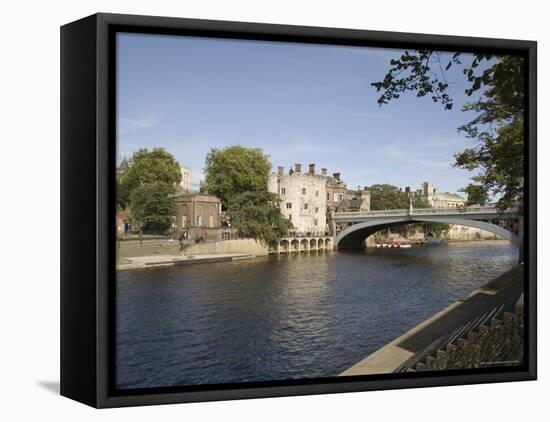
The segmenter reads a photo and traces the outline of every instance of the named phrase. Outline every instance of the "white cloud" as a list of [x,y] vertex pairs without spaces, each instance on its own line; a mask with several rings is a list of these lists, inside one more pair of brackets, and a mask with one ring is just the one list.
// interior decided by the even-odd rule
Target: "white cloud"
[[412,167],[417,166],[437,168],[449,168],[452,166],[453,158],[437,152],[431,152],[428,150],[420,151],[416,151],[404,148],[402,149],[392,146],[388,147],[385,147],[375,151],[375,154],[394,163],[399,163],[399,165],[408,165]]
[[128,118],[122,117],[118,119],[118,135],[139,131],[145,129],[151,128],[157,126],[160,120],[160,116],[151,114],[152,115],[147,115],[141,116],[137,118]]

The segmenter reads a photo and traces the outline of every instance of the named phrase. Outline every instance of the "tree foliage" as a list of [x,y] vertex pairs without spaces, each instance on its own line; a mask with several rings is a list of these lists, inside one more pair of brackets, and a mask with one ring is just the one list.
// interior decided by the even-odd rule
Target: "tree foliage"
[[278,195],[265,191],[257,191],[251,192],[249,191],[233,196],[228,205],[227,215],[229,216],[232,226],[238,228],[244,236],[256,238],[267,243],[273,242],[287,235],[288,231],[292,226],[291,222],[282,215],[279,206],[280,201]]
[[258,148],[247,148],[240,145],[236,145],[221,149],[211,149],[206,158],[205,177],[203,188],[206,191],[217,196],[221,199],[223,207],[227,208],[230,202],[237,196],[246,192],[266,191],[268,178],[271,165],[267,156],[263,154],[262,150]]
[[[524,125],[524,59],[519,56],[496,56],[488,54],[473,54],[470,65],[463,65],[461,53],[457,53],[445,64],[440,52],[429,50],[418,50],[411,53],[407,51],[398,59],[390,60],[390,68],[382,81],[371,83],[381,94],[378,100],[379,105],[386,104],[408,91],[415,92],[418,97],[430,96],[433,101],[441,103],[446,111],[453,108],[453,100],[448,93],[449,84],[444,75],[452,66],[462,66],[462,72],[469,84],[464,92],[469,96],[482,89],[480,98],[463,106],[462,112],[475,112],[477,116],[457,129],[476,141],[476,145],[456,155],[454,166],[476,172],[475,180],[487,192],[499,197],[498,206],[503,209],[523,200],[523,180],[524,176],[523,161]],[[487,65],[484,70],[480,70],[480,65],[483,61]]]
[[[371,193],[371,210],[381,210],[404,209],[409,209],[409,198],[408,194],[400,189],[396,186],[388,184],[376,184],[369,187],[368,189]],[[418,196],[413,194],[413,208],[426,208],[430,206]]]
[[144,231],[157,232],[162,232],[167,230],[171,227],[176,210],[175,202],[173,195],[174,191],[172,186],[166,183],[157,181],[152,183],[146,183],[139,186],[132,191],[130,195],[131,211],[133,217],[141,224]]
[[173,156],[162,148],[159,147],[152,150],[142,149],[133,154],[129,161],[129,167],[121,176],[117,188],[117,202],[119,207],[123,209],[127,208],[131,206],[131,195],[133,191],[142,185],[156,183],[162,183],[172,187],[174,193],[177,185],[181,182],[181,178],[180,165]]
[[478,184],[470,184],[463,189],[459,190],[467,194],[467,205],[486,205],[488,198],[488,194],[484,187]]

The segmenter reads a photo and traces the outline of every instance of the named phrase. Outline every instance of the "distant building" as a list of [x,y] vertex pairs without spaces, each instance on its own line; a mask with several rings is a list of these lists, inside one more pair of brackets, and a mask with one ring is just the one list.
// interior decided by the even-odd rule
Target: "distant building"
[[362,189],[358,186],[357,190],[347,190],[345,202],[339,206],[339,211],[370,211],[370,201],[371,197],[370,192],[367,187]]
[[284,173],[284,167],[280,166],[276,173],[272,173],[269,177],[268,182],[268,191],[278,194],[281,200],[281,213],[292,222],[295,231],[304,233],[324,233],[327,229],[326,202],[327,204],[327,182],[326,177],[315,173],[315,164],[310,164],[308,173],[302,173],[301,168],[301,164],[295,164],[294,169],[291,168],[287,174]]
[[122,161],[121,161],[116,170],[116,180],[118,181],[122,175],[122,174],[128,170],[129,166],[129,160],[125,157],[123,157]]
[[182,192],[191,192],[192,188],[191,187],[191,169],[187,167],[180,167],[181,177],[182,179],[180,183],[180,187]]
[[176,195],[176,227],[178,234],[186,231],[191,239],[198,233],[201,234],[207,232],[209,239],[218,238],[221,230],[221,200],[215,196],[205,193],[190,193],[182,192]]
[[327,216],[330,216],[334,212],[339,209],[340,205],[346,200],[347,192],[347,188],[345,183],[341,179],[341,174],[338,172],[332,174],[332,176],[328,176],[327,169],[323,168],[322,171],[322,175],[326,180],[326,208]]
[[[432,182],[424,182],[421,189],[417,189],[416,193],[433,208],[455,208],[464,207],[466,204],[466,200],[459,195],[447,192],[440,192],[435,188],[433,186]],[[445,236],[450,240],[485,240],[499,238],[492,233],[472,227],[453,224],[450,224]]]
[[462,207],[466,205],[466,201],[467,200],[456,194],[447,192],[440,192],[435,188],[433,186],[432,182],[424,182],[421,189],[418,189],[416,192],[419,196],[433,208],[451,208]]
[[118,210],[116,213],[116,221],[117,235],[125,235],[134,229],[133,228],[132,223],[132,219],[128,210]]

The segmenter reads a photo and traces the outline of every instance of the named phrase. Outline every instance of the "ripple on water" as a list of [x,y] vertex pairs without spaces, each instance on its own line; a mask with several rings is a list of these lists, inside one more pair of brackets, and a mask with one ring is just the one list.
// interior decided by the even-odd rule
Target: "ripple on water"
[[138,271],[119,271],[117,283],[117,383],[120,388],[135,388],[304,378],[336,375],[439,310],[511,268],[516,258],[516,250],[506,242],[469,242],[432,247],[421,247],[404,250],[370,250],[366,252],[336,253],[273,257],[244,261]]

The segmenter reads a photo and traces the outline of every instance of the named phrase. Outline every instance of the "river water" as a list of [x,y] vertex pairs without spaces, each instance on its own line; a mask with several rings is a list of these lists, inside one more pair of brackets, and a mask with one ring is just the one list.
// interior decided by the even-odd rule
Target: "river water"
[[441,309],[511,268],[517,258],[517,250],[506,241],[469,242],[401,249],[372,249],[367,251],[314,253],[309,255],[273,256],[243,261],[117,272],[116,383],[118,388],[141,388],[274,380],[335,376]]

